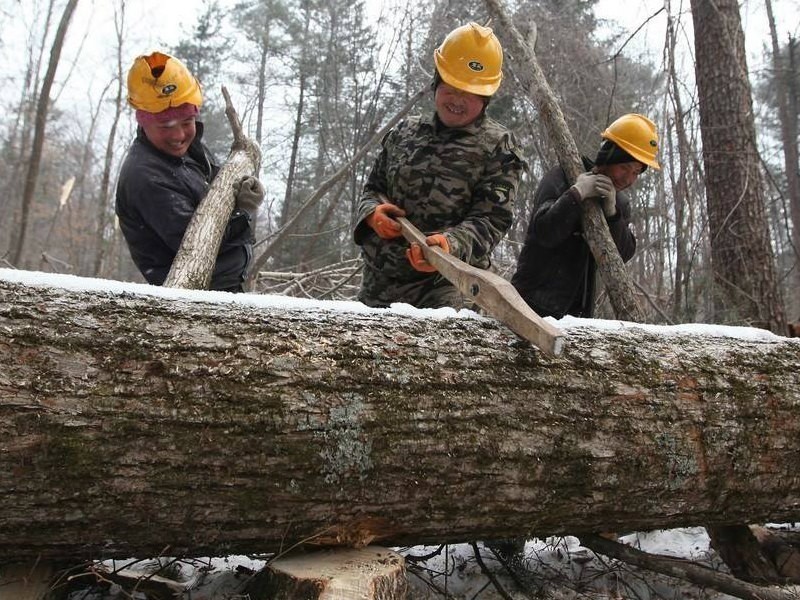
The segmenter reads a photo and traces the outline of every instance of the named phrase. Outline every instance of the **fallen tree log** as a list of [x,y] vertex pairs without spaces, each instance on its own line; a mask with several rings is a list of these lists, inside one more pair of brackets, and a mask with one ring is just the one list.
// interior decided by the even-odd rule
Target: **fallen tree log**
[[302,542],[361,546],[373,541],[395,545],[720,524],[793,520],[800,515],[800,341],[763,333],[764,339],[727,337],[642,326],[612,329],[569,326],[563,356],[547,357],[495,321],[482,318],[423,318],[351,303],[305,303],[286,298],[204,292],[49,276],[46,285],[32,284],[23,272],[0,270],[0,562],[14,560],[272,552]]

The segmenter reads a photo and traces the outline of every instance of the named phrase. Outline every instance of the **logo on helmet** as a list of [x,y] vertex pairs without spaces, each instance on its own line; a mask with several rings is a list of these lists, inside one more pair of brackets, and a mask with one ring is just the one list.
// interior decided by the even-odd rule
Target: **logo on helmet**
[[472,71],[479,72],[480,72],[484,70],[484,65],[480,62],[475,60],[468,62],[468,66]]
[[175,92],[177,90],[177,86],[174,84],[169,84],[165,86],[161,89],[162,96],[163,95],[168,96]]

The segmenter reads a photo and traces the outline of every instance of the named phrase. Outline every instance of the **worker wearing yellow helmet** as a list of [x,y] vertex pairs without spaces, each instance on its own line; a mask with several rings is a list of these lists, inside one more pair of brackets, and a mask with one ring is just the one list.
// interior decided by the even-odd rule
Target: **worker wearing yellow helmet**
[[632,113],[619,117],[601,133],[601,144],[594,161],[583,158],[585,170],[572,185],[562,168],[558,165],[544,175],[535,192],[533,211],[512,283],[523,298],[539,315],[559,318],[567,314],[587,318],[593,316],[596,262],[582,235],[582,202],[598,202],[603,210],[611,235],[625,263],[633,257],[636,247],[636,239],[630,227],[630,202],[625,192],[647,168],[661,169],[657,161],[658,137],[655,124],[643,115]]
[[[202,140],[203,124],[197,119],[203,99],[200,83],[179,59],[161,52],[136,57],[128,73],[128,102],[135,110],[137,135],[129,150],[122,167],[116,193],[116,212],[133,260],[147,281],[160,286],[166,278],[190,220],[219,170],[219,164]],[[235,183],[236,205],[230,217],[212,275],[211,290],[242,292],[253,244],[252,223],[265,194],[260,182],[255,177],[246,177]]]
[[485,114],[489,99],[497,92],[502,80],[503,50],[492,29],[474,22],[452,30],[434,52],[435,75],[432,83],[435,109],[433,114],[410,117],[400,123],[384,137],[381,149],[362,192],[355,219],[354,242],[361,247],[364,266],[359,299],[370,306],[387,306],[397,301],[420,307],[462,306],[464,301],[455,287],[426,262],[420,246],[407,244],[402,237],[396,217],[405,216],[427,235],[426,244],[434,245],[476,267],[489,268],[491,252],[512,224],[513,203],[525,164],[513,135],[504,127]]

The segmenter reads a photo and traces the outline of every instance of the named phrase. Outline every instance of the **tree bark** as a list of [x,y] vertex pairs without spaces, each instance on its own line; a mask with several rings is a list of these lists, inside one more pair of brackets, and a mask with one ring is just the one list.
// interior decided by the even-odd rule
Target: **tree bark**
[[225,230],[235,203],[233,184],[243,176],[258,173],[261,156],[259,147],[245,136],[226,89],[222,87],[226,102],[226,112],[233,130],[234,138],[230,154],[212,183],[206,195],[198,206],[188,226],[163,286],[195,289],[209,289],[216,260]]
[[276,551],[301,542],[361,546],[374,541],[391,546],[746,522],[784,522],[800,518],[800,340],[775,337],[762,341],[627,329],[569,328],[562,356],[548,358],[492,319],[410,317],[349,303],[281,308],[286,299],[275,296],[273,308],[258,308],[270,297],[237,295],[226,303],[211,303],[221,295],[181,292],[131,284],[121,293],[82,291],[88,279],[48,276],[61,285],[80,285],[78,291],[13,283],[27,274],[9,270],[0,275],[0,560],[186,555],[202,556]]
[[[782,333],[787,330],[775,272],[775,264],[769,238],[754,121],[750,84],[748,78],[741,17],[737,0],[691,0],[695,45],[696,67],[712,258],[715,287],[716,321],[732,323],[748,323]],[[775,569],[763,556],[749,528],[742,524],[731,528],[706,527],[712,542],[736,577],[753,581],[775,578]]]
[[694,33],[699,104],[713,268],[716,290],[717,322],[747,323],[785,334],[786,324],[775,272],[775,262],[770,243],[755,130],[751,91],[748,77],[741,18],[737,0],[691,0]]
[[[504,44],[512,58],[521,64],[516,73],[523,87],[535,104],[546,127],[561,165],[570,181],[574,181],[584,170],[582,161],[576,145],[568,129],[565,118],[540,66],[533,49],[525,41],[508,16],[500,0],[483,0],[487,8],[500,25],[497,29],[498,35],[504,39]],[[584,237],[592,252],[616,316],[620,319],[637,322],[645,322],[644,314],[637,302],[635,289],[611,236],[599,205],[592,202],[582,202],[582,218]]]
[[693,229],[690,224],[687,228],[685,208],[691,200],[689,193],[688,172],[691,150],[684,122],[685,117],[680,90],[680,82],[675,62],[675,50],[677,42],[676,18],[670,14],[667,21],[667,51],[670,98],[674,113],[675,136],[677,140],[677,153],[672,152],[673,142],[671,134],[666,136],[669,149],[670,163],[669,175],[674,203],[675,223],[674,227],[675,247],[675,261],[674,286],[672,304],[672,317],[675,322],[684,322],[683,316],[689,317],[689,286],[691,270],[691,263],[687,245],[691,239]]
[[790,36],[786,51],[787,55],[785,59],[781,54],[771,0],[765,0],[765,6],[767,13],[771,44],[773,75],[772,79],[775,87],[778,106],[778,115],[784,159],[784,170],[786,181],[786,192],[788,197],[792,227],[791,242],[794,255],[795,268],[793,273],[795,294],[800,292],[800,166],[798,144],[798,115],[795,109],[792,113],[790,107],[794,76],[791,59],[794,41]]
[[21,263],[28,225],[29,216],[34,197],[45,139],[45,130],[50,108],[50,94],[71,18],[78,0],[68,0],[63,13],[52,44],[47,71],[43,81],[37,104],[35,120],[35,129],[31,153],[26,174],[21,207],[21,219],[18,236],[11,250],[11,263],[19,267]]

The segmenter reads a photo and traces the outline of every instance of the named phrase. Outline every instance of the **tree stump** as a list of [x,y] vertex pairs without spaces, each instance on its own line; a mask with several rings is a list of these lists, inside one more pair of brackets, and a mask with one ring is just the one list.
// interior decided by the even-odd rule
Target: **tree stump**
[[256,577],[248,592],[253,600],[403,600],[409,595],[404,558],[395,552],[379,546],[369,546],[359,549],[342,549],[324,550],[280,558],[268,564]]

